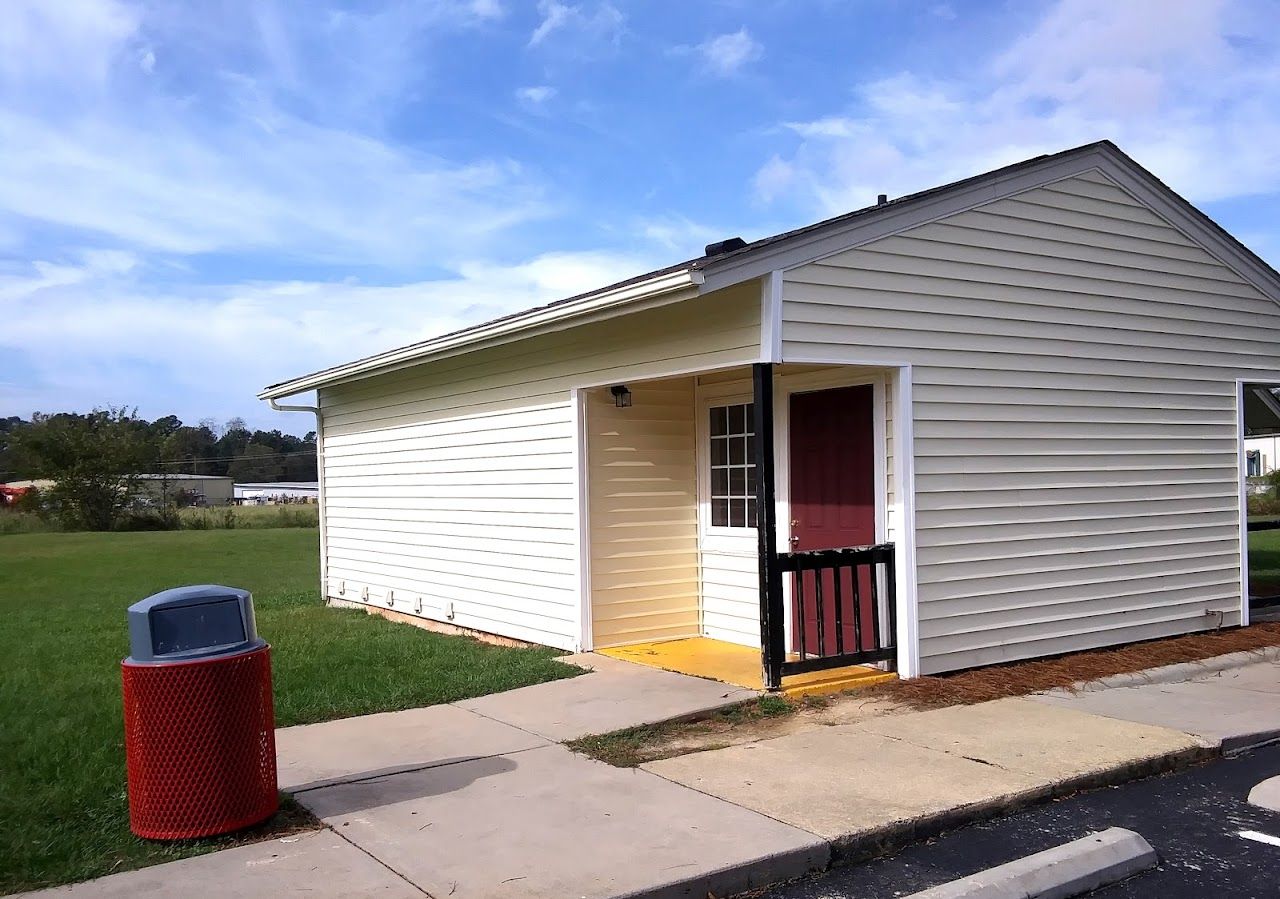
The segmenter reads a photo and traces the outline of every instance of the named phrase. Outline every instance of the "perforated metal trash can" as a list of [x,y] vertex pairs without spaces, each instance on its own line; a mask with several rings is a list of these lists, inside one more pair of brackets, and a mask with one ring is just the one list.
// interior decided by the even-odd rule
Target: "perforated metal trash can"
[[278,808],[270,647],[256,635],[250,594],[236,588],[201,586],[166,591],[130,607],[131,656],[122,661],[125,737],[131,830],[137,835],[153,839],[193,838],[231,832],[267,820]]

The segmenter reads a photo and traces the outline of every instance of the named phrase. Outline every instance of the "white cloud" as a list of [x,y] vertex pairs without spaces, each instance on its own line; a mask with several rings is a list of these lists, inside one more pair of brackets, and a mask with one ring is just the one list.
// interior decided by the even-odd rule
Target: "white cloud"
[[618,8],[609,3],[599,3],[590,11],[586,11],[583,6],[566,4],[557,0],[539,0],[538,10],[541,17],[539,23],[530,36],[527,46],[534,47],[544,43],[554,34],[574,32],[578,39],[592,45],[616,45],[620,40],[625,28],[626,17]]
[[881,191],[897,196],[1036,155],[1108,137],[1186,196],[1197,202],[1280,190],[1280,56],[1273,31],[1266,28],[1268,4],[1251,0],[1169,3],[1158,0],[1058,0],[1028,32],[975,65],[963,78],[936,79],[909,72],[858,86],[853,106],[813,120],[784,124],[800,141],[792,152],[771,158],[756,175],[756,194],[766,202],[784,196],[821,215],[869,205]]
[[541,0],[538,6],[542,19],[530,36],[529,45],[534,46],[540,43],[557,30],[564,27],[575,13],[575,9],[555,0]]
[[[285,261],[405,265],[421,261],[423,246],[437,257],[456,258],[483,251],[484,240],[548,212],[540,184],[516,162],[505,157],[443,158],[384,138],[385,129],[369,126],[367,109],[385,109],[384,97],[402,92],[420,66],[406,65],[434,29],[462,27],[502,12],[497,3],[454,0],[389,8],[385,14],[292,15],[269,3],[245,7],[233,30],[220,18],[189,22],[182,7],[150,8],[148,20],[115,0],[67,0],[62,4],[18,1],[0,5],[0,196],[0,235],[32,230],[31,223],[89,232],[86,238],[175,254],[255,252]],[[204,52],[220,61],[189,88],[153,74],[157,54],[179,66]],[[324,109],[309,107],[322,96]]]
[[796,175],[795,166],[775,155],[762,166],[756,173],[753,179],[753,185],[757,196],[765,202],[771,202],[777,198],[784,195],[794,182]]
[[495,20],[500,19],[506,14],[500,0],[471,0],[469,6],[470,12],[479,20]]
[[552,86],[548,85],[525,86],[516,90],[515,95],[521,101],[534,106],[542,105],[554,97],[558,91]]
[[0,75],[27,84],[34,80],[51,77],[77,80],[83,84],[100,84],[105,81],[114,59],[134,37],[140,25],[140,16],[134,8],[116,0],[65,0],[55,3],[44,0],[6,0],[0,7]]
[[707,70],[721,77],[731,76],[739,72],[746,64],[758,60],[763,54],[763,47],[750,34],[746,28],[742,27],[738,31],[724,34],[711,38],[696,47]]
[[253,399],[258,390],[271,383],[604,285],[650,268],[653,258],[606,252],[547,253],[516,264],[467,262],[448,278],[391,286],[376,286],[354,282],[257,282],[229,285],[186,285],[179,290],[149,285],[138,277],[135,258],[123,253],[89,253],[67,263],[37,263],[20,272],[0,275],[0,353],[28,373],[19,381],[0,382],[0,407],[7,415],[62,409],[84,410],[109,404],[141,405],[141,413],[152,416],[173,412],[187,420],[241,414],[255,422],[267,422],[271,414]]
[[428,244],[445,256],[474,249],[474,243],[545,212],[540,193],[515,162],[501,159],[454,163],[401,149],[361,135],[311,125],[266,111],[257,128],[199,128],[171,119],[140,129],[118,120],[86,119],[59,127],[33,117],[0,112],[0,141],[7,149],[0,157],[0,210],[23,218],[91,231],[137,247],[184,254],[244,250],[275,252],[310,261],[404,264]]
[[732,232],[694,221],[684,216],[676,214],[640,221],[634,230],[646,241],[682,257],[692,258],[700,255],[706,244],[731,236]]

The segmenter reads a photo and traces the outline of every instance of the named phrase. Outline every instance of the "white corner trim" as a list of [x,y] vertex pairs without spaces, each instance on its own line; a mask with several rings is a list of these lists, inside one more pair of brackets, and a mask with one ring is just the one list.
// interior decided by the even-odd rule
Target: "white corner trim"
[[782,337],[783,275],[780,270],[772,270],[761,279],[761,348],[760,361],[770,363],[780,363],[782,359]]
[[573,453],[575,474],[574,482],[576,531],[577,538],[575,546],[579,588],[577,651],[583,652],[592,651],[593,645],[589,479],[589,447],[587,425],[587,390],[574,387],[571,391],[572,418],[575,437]]
[[1246,381],[1236,378],[1235,387],[1237,430],[1237,475],[1239,495],[1240,583],[1241,593],[1240,622],[1242,627],[1250,624],[1249,581],[1249,561],[1247,511],[1247,458],[1245,446],[1245,409],[1244,392]]
[[897,526],[895,553],[895,574],[897,590],[897,672],[902,679],[920,676],[920,658],[917,585],[914,456],[913,373],[910,365],[897,368],[895,380],[894,425],[895,506]]

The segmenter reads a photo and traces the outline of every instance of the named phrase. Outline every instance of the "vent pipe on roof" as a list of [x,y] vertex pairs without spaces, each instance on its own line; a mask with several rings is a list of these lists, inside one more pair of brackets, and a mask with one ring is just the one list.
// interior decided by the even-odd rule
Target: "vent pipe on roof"
[[887,194],[878,194],[877,205],[886,205],[888,201]]
[[708,257],[716,256],[744,248],[747,244],[743,238],[739,237],[732,237],[721,241],[708,244],[704,247],[704,255]]

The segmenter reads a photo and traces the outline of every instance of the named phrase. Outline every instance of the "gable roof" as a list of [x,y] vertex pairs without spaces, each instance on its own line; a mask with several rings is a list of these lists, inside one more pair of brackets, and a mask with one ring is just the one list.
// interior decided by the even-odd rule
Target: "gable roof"
[[729,252],[696,257],[584,293],[266,387],[258,398],[273,399],[531,335],[649,306],[675,302],[793,267],[983,204],[1092,170],[1099,170],[1263,293],[1280,304],[1280,273],[1107,139],[1057,153],[1039,156],[985,173],[859,209],[786,232],[755,240]]

